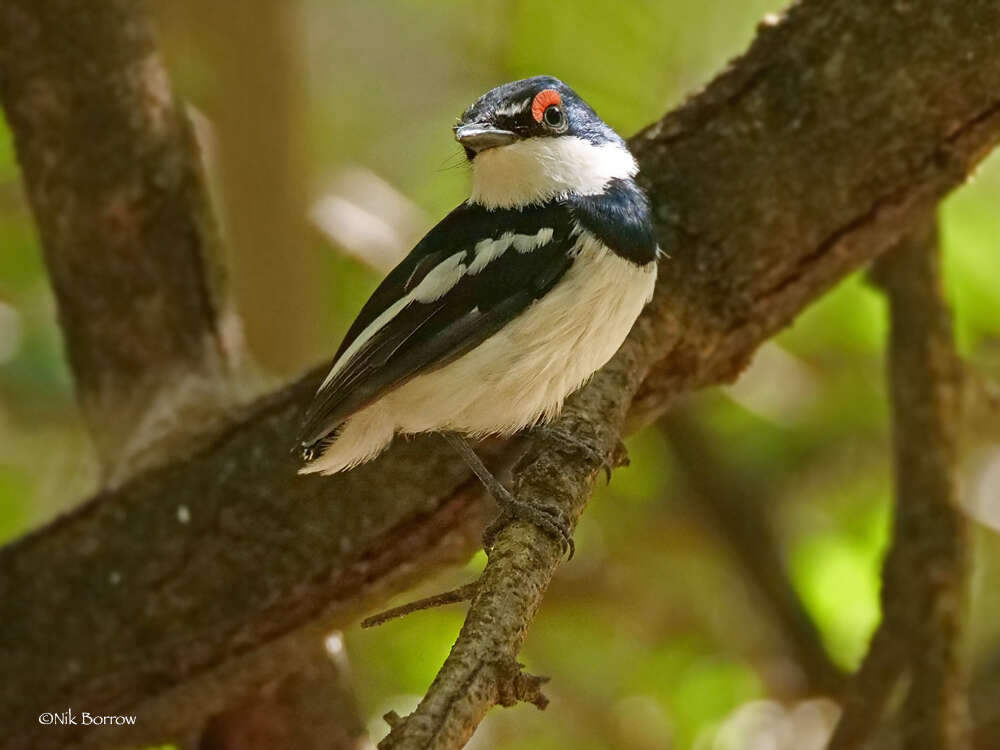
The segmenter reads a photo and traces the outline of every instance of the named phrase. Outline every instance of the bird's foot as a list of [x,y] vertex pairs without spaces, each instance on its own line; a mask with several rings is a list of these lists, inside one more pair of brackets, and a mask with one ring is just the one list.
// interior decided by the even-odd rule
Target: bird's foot
[[529,436],[535,439],[549,439],[569,449],[582,452],[598,463],[605,473],[607,483],[610,483],[612,470],[620,466],[627,466],[629,462],[626,446],[620,440],[611,455],[606,454],[595,442],[550,425],[541,425],[530,429]]
[[490,472],[464,438],[457,434],[444,432],[442,436],[462,457],[500,507],[500,514],[486,529],[483,536],[484,547],[489,554],[496,537],[500,531],[515,521],[522,520],[535,525],[559,541],[563,554],[568,553],[571,560],[575,549],[570,521],[564,512],[558,508],[527,503],[519,500]]
[[505,489],[505,497],[495,497],[500,507],[500,514],[488,525],[483,534],[483,544],[487,554],[492,548],[496,537],[504,528],[517,521],[526,521],[536,526],[559,542],[562,553],[572,559],[575,552],[575,545],[572,534],[572,528],[567,514],[558,507],[521,502]]

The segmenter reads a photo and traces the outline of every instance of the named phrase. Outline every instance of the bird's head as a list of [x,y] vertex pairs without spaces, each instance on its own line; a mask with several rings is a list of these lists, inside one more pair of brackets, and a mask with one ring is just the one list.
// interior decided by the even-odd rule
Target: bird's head
[[600,119],[590,106],[562,81],[548,76],[539,76],[504,84],[484,94],[464,112],[454,130],[456,139],[464,148],[473,170],[472,201],[490,208],[513,208],[546,201],[570,194],[594,194],[602,192],[612,179],[632,179],[638,169],[622,138]]

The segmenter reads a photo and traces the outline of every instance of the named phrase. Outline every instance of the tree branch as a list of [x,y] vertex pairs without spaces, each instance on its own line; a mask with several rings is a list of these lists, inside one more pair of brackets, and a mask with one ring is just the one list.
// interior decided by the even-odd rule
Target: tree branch
[[11,0],[0,8],[0,98],[13,133],[27,193],[37,222],[59,310],[59,318],[80,401],[108,481],[115,483],[163,458],[165,443],[180,447],[224,413],[233,400],[228,383],[228,352],[221,328],[217,237],[202,177],[199,155],[183,108],[174,98],[147,18],[128,0],[91,4],[70,0]]
[[907,245],[881,259],[874,269],[889,298],[892,324],[889,355],[893,416],[895,483],[898,503],[907,509],[896,517],[896,535],[910,548],[906,598],[911,613],[904,643],[911,677],[907,699],[902,709],[903,745],[908,750],[960,750],[968,745],[968,723],[962,651],[969,563],[967,520],[959,505],[957,488],[958,430],[961,420],[961,367],[955,348],[951,318],[943,293],[936,222],[928,221]]
[[894,692],[905,691],[897,723],[904,748],[958,750],[967,746],[967,721],[960,653],[968,561],[966,521],[958,505],[956,481],[958,427],[960,423],[960,365],[955,352],[950,318],[941,287],[936,225],[929,219],[899,246],[879,260],[872,274],[888,295],[890,310],[889,376],[893,416],[896,510],[892,544],[884,565],[882,599],[883,618],[844,702],[844,713],[830,744],[831,750],[865,748],[874,734],[882,729]]
[[[457,561],[473,552],[485,509],[472,479],[437,439],[401,442],[378,462],[334,478],[297,477],[289,449],[301,409],[318,382],[315,374],[255,405],[190,460],[170,464],[95,498],[79,511],[0,552],[0,663],[9,678],[0,680],[0,748],[54,748],[110,741],[107,730],[85,734],[77,727],[38,727],[36,714],[68,703],[95,712],[139,713],[136,729],[115,741],[161,740],[177,727],[225,706],[234,685],[283,672],[325,628],[346,622],[442,564]],[[672,256],[662,264],[657,296],[617,357],[570,405],[565,420],[609,453],[628,414],[630,430],[662,411],[679,392],[735,377],[757,346],[811,301],[895,240],[912,221],[962,180],[1000,138],[1000,7],[991,2],[913,0],[904,6],[848,0],[805,0],[776,26],[763,29],[750,51],[701,94],[631,141],[648,181],[663,244]],[[519,559],[533,565],[532,585],[511,594],[524,623],[494,637],[498,654],[514,654],[554,566],[552,543],[529,527],[515,525],[499,539],[491,575]],[[597,471],[590,460],[541,443],[521,466],[519,491],[579,509]],[[463,707],[465,721],[474,721],[493,699],[510,700],[511,692],[495,690]],[[483,589],[469,612],[473,625],[483,608],[504,602],[502,589]]]

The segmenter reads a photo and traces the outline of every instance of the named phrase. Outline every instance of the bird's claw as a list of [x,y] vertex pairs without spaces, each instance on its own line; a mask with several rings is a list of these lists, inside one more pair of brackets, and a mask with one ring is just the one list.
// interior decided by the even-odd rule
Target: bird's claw
[[570,561],[576,552],[570,521],[562,510],[553,506],[529,504],[512,498],[502,504],[500,514],[488,525],[483,534],[483,542],[485,550],[490,552],[498,533],[515,521],[526,521],[536,526],[559,542],[562,554],[567,555]]
[[593,442],[567,431],[546,425],[536,427],[531,430],[532,437],[552,440],[570,449],[582,452],[598,463],[605,474],[607,483],[610,483],[613,469],[628,464],[628,455],[624,444],[620,441],[610,456]]

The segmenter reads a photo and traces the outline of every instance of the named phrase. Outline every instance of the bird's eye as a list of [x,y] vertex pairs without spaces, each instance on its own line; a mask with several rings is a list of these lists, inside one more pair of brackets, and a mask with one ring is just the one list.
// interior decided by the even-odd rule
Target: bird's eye
[[546,125],[554,129],[562,127],[565,123],[565,115],[559,106],[555,105],[551,105],[545,109],[543,116],[543,120]]

